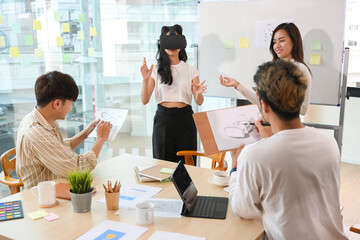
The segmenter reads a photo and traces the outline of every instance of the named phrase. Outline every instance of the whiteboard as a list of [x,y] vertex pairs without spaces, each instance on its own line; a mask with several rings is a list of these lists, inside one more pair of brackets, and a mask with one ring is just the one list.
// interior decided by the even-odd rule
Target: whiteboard
[[[198,66],[201,80],[206,80],[208,87],[206,96],[230,97],[244,99],[246,98],[233,89],[221,86],[218,78],[219,74],[234,78],[250,89],[254,85],[253,78],[258,66],[264,62],[272,60],[272,56],[269,49],[271,31],[280,23],[290,21],[296,24],[300,31],[303,38],[304,60],[312,72],[311,104],[338,105],[340,100],[340,82],[342,63],[345,10],[345,0],[270,0],[266,1],[254,0],[252,1],[222,2],[200,2],[199,7],[199,58]],[[319,65],[309,65],[310,54],[321,54],[321,61]],[[311,50],[311,40],[321,40],[321,50]],[[240,39],[248,39],[250,47],[240,48]],[[225,42],[233,39],[233,48],[225,48]]]

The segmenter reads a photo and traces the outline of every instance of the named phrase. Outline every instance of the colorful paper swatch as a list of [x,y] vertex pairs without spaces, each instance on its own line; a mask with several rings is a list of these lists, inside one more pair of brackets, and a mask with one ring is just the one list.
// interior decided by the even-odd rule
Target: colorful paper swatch
[[4,24],[4,22],[2,14],[0,14],[0,24]]
[[19,23],[16,23],[12,24],[12,31],[15,33],[20,33],[21,32],[21,28]]
[[42,218],[49,215],[45,210],[41,210],[33,212],[26,214],[33,220],[34,220]]
[[309,64],[314,65],[320,65],[321,59],[321,55],[319,54],[312,54],[311,53],[310,58]]
[[84,14],[80,13],[79,15],[78,13],[78,21],[81,22],[85,22]]
[[33,29],[36,30],[42,30],[42,25],[40,20],[33,20]]
[[14,201],[4,202],[0,203],[0,221],[4,221],[22,218],[24,218],[22,204],[21,200],[17,200],[19,201]]
[[70,32],[70,30],[69,23],[62,23],[62,26],[63,32]]
[[19,57],[20,56],[19,53],[18,47],[10,47],[10,56],[13,57]]
[[78,31],[77,34],[78,40],[84,40],[84,32],[82,31]]
[[229,49],[233,48],[233,39],[231,38],[227,38],[229,39],[225,39],[224,43],[224,47],[227,49]]
[[25,38],[25,45],[33,45],[33,36],[31,35],[26,35]]
[[96,27],[91,27],[90,30],[90,36],[97,36],[97,32]]
[[34,52],[36,58],[43,58],[43,54],[41,49],[35,49]]
[[70,62],[70,58],[68,54],[62,54],[62,59],[63,63],[67,63]]
[[110,239],[117,240],[124,236],[126,233],[113,230],[111,229],[109,229],[107,230],[93,240],[97,240]]
[[240,48],[249,48],[249,38],[240,38]]
[[55,21],[58,21],[59,23],[60,19],[60,12],[54,11],[54,17]]
[[93,57],[95,56],[95,53],[94,48],[88,48],[88,56]]
[[322,45],[321,40],[311,40],[311,50],[322,50]]
[[5,38],[2,36],[0,36],[0,47],[5,47]]
[[60,217],[54,213],[50,213],[49,215],[44,217],[44,219],[46,219],[48,221],[53,221],[59,219]]
[[63,38],[61,37],[56,37],[57,46],[64,46]]

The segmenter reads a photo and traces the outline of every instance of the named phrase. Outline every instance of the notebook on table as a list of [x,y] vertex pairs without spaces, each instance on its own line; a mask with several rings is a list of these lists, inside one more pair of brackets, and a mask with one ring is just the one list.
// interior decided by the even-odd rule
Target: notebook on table
[[171,179],[175,186],[183,202],[182,214],[181,215],[189,217],[209,218],[218,219],[225,219],[227,211],[228,205],[228,198],[222,197],[201,196],[197,196],[198,192],[183,163],[180,160],[179,162],[172,175],[171,174]]

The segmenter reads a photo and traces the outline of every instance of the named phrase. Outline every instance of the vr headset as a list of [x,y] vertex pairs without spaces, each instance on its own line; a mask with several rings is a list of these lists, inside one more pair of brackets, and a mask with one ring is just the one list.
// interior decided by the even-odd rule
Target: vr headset
[[187,43],[184,35],[176,35],[175,31],[173,27],[169,27],[170,35],[161,35],[159,40],[158,41],[159,46],[160,44],[160,49],[182,49],[186,48]]

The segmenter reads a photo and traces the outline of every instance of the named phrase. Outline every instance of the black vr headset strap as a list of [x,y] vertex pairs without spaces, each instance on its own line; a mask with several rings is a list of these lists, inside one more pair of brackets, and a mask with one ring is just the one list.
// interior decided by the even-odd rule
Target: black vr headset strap
[[176,34],[175,30],[173,26],[169,27],[170,36],[171,35],[176,35]]

